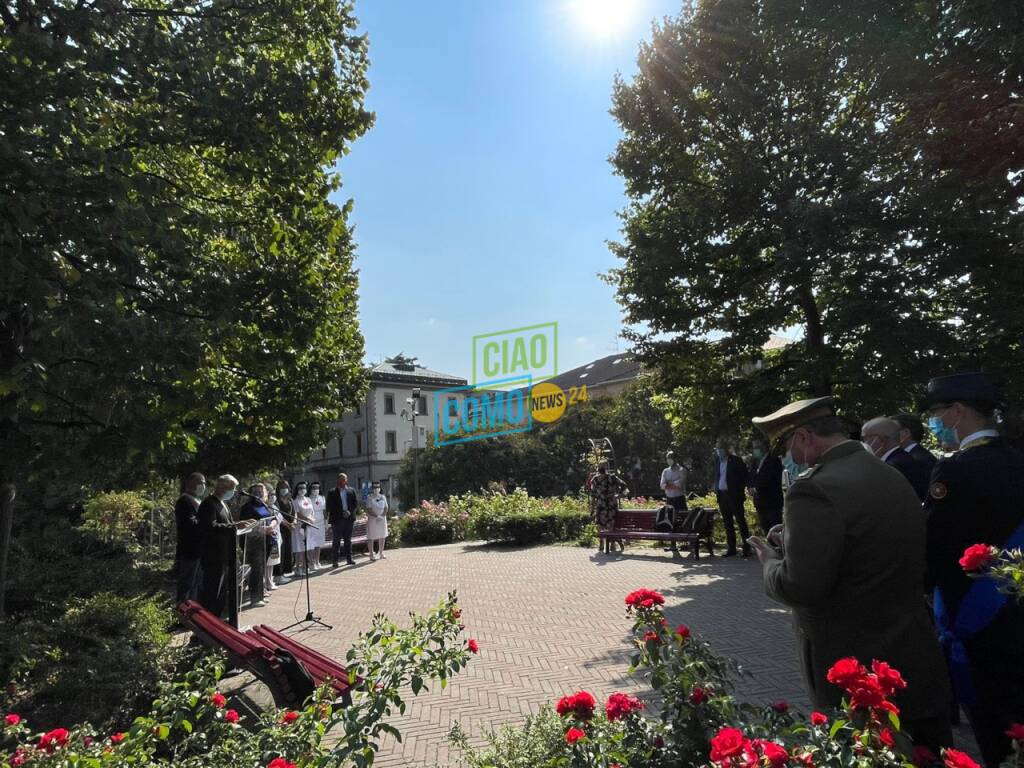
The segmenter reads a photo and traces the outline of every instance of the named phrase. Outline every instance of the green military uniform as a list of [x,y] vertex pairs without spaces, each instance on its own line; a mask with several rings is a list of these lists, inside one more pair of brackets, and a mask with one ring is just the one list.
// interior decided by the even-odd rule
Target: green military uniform
[[[777,557],[767,558],[762,569],[767,595],[793,609],[801,667],[812,701],[821,708],[838,705],[844,692],[826,680],[828,669],[838,660],[851,655],[867,665],[874,659],[888,662],[902,673],[909,686],[893,700],[901,708],[905,728],[921,743],[947,738],[950,689],[943,658],[924,598],[925,550],[925,520],[919,500],[902,475],[864,449],[860,443],[851,440],[835,445],[791,485],[785,500],[783,546]],[[831,414],[831,398],[794,404],[755,423],[775,441],[810,420],[800,414]]]

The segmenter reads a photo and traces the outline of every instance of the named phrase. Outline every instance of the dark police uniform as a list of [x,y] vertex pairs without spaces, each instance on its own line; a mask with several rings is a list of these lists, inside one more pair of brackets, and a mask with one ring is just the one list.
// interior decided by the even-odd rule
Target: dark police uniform
[[[937,589],[949,617],[956,619],[962,601],[978,580],[967,576],[958,562],[966,548],[979,542],[1001,548],[1024,521],[1024,456],[996,434],[983,433],[952,456],[938,461],[933,470],[925,503],[927,515],[927,559],[929,580]],[[987,765],[996,766],[1011,751],[1011,742],[1004,732],[1012,722],[1024,722],[1024,606],[1011,597],[981,630],[962,641],[966,651],[975,703],[963,703]],[[983,406],[994,406],[992,384],[975,373],[934,379],[929,384],[928,403],[979,403]]]

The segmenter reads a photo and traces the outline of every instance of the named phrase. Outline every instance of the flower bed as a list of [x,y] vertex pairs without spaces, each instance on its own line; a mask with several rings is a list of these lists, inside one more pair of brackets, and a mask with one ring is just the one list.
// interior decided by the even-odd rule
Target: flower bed
[[[839,709],[802,716],[781,700],[757,706],[739,703],[732,694],[736,665],[719,656],[686,625],[670,626],[661,610],[665,599],[654,590],[639,589],[626,596],[627,615],[633,618],[634,653],[630,670],[645,676],[660,701],[657,715],[649,715],[643,701],[626,693],[614,693],[602,704],[587,690],[570,693],[528,720],[522,728],[506,727],[489,736],[486,748],[471,748],[464,733],[456,728],[452,740],[461,747],[470,768],[500,768],[518,766],[556,766],[618,768],[649,766],[712,766],[716,768],[794,768],[898,766],[979,768],[971,757],[952,748],[938,755],[914,747],[900,727],[899,712],[891,697],[906,686],[899,672],[881,660],[842,659],[833,666],[827,678],[846,693]],[[1015,741],[1017,766],[1024,761],[1024,726],[1014,725],[1008,733]]]

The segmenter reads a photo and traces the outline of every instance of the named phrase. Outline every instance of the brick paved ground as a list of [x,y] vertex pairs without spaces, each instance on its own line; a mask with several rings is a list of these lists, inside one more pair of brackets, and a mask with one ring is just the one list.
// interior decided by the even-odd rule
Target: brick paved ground
[[[757,561],[734,559],[675,560],[658,550],[633,548],[623,556],[601,556],[591,550],[564,546],[504,549],[475,544],[393,550],[385,561],[372,562],[360,555],[355,566],[322,572],[311,580],[315,610],[334,630],[311,629],[297,634],[301,641],[340,660],[375,612],[382,611],[401,624],[409,611],[422,612],[433,606],[452,588],[458,589],[468,635],[479,640],[481,651],[444,691],[436,690],[409,698],[406,715],[393,722],[405,736],[402,744],[386,741],[376,761],[383,766],[459,765],[458,750],[449,750],[445,736],[456,721],[478,742],[480,733],[506,723],[518,723],[545,703],[583,687],[602,699],[616,689],[646,695],[644,681],[627,676],[630,624],[624,613],[623,595],[640,585],[656,589],[666,595],[666,615],[672,624],[684,622],[753,674],[740,680],[740,698],[763,703],[783,698],[806,711],[809,705],[800,685],[788,612],[764,597]],[[281,628],[305,614],[305,598],[296,582],[275,591],[268,607],[243,611],[242,624],[266,623]],[[255,699],[265,701],[265,694],[241,677],[233,683]]]

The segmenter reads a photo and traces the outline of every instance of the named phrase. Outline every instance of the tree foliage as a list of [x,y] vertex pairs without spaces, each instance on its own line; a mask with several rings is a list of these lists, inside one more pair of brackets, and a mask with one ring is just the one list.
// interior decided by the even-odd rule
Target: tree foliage
[[368,42],[356,33],[350,0],[265,0],[242,4],[225,0],[0,0],[0,274],[0,440],[5,445],[0,475],[30,480],[58,476],[69,483],[131,484],[150,474],[190,467],[241,472],[295,458],[323,439],[328,425],[364,387],[348,211],[327,199],[341,184],[332,166],[373,121],[364,107]]
[[[1020,44],[1001,34],[998,54],[977,28],[977,51],[955,34],[981,15],[980,3],[841,3],[815,9],[791,0],[708,0],[659,26],[640,51],[638,75],[615,85],[613,113],[624,131],[612,163],[624,180],[630,203],[623,213],[623,241],[612,246],[622,265],[610,273],[639,351],[683,397],[700,399],[715,419],[740,424],[797,396],[838,394],[849,410],[888,410],[909,405],[928,377],[967,366],[989,367],[1020,392],[1024,386],[1024,359],[1016,330],[1021,321],[992,306],[1024,291],[1018,240],[1020,231],[1019,179],[1007,174],[1019,159],[1021,131],[1004,112],[983,114],[979,94],[969,106],[964,92],[1018,55]],[[997,134],[1005,163],[965,161],[951,149],[965,138],[980,153]],[[762,349],[773,330],[800,327],[800,341],[768,355]],[[965,109],[976,111],[966,129],[954,115]],[[1020,24],[1020,9],[1003,12]],[[1006,148],[1017,141],[1016,159]]]

